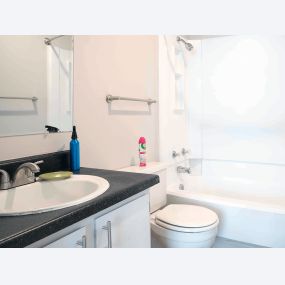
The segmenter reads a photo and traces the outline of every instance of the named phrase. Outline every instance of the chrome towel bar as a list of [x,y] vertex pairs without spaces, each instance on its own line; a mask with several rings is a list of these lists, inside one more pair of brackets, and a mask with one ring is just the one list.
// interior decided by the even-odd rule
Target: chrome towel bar
[[10,97],[0,96],[0,99],[15,99],[24,100],[28,100],[37,101],[38,99],[38,98],[34,96],[35,97]]
[[111,103],[113,101],[118,100],[133,101],[144,102],[148,104],[149,105],[150,105],[157,102],[156,100],[150,99],[144,99],[134,98],[124,97],[109,95],[106,96],[106,101],[107,103]]

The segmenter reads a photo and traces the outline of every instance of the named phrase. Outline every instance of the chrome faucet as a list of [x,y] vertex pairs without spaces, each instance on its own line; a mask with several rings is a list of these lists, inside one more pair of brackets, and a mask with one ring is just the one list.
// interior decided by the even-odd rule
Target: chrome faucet
[[177,169],[177,173],[186,173],[191,174],[191,169],[189,166],[188,168],[186,167],[178,166]]
[[8,173],[4,170],[0,169],[0,190],[5,190],[10,188],[11,186],[10,177]]
[[18,167],[13,178],[12,185],[12,187],[16,187],[19,186],[36,182],[35,172],[36,173],[40,172],[40,169],[38,165],[39,164],[43,163],[43,160],[32,163],[33,162],[30,162],[24,163]]

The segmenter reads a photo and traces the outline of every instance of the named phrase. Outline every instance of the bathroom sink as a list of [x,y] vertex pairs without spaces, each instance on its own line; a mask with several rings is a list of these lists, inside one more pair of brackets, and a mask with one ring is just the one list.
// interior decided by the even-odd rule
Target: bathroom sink
[[106,191],[109,187],[108,181],[98,176],[82,175],[73,175],[71,178],[63,180],[51,181],[38,181],[34,183],[21,186],[6,190],[0,191],[0,216],[11,216],[33,214],[55,210],[81,204],[97,197]]

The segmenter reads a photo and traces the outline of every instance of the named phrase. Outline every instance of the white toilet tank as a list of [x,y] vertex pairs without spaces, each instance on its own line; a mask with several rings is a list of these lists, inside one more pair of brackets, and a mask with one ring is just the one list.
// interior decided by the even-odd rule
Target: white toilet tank
[[152,213],[164,206],[166,205],[166,200],[167,196],[166,192],[167,186],[166,175],[167,165],[166,163],[158,162],[147,162],[147,167],[132,166],[120,169],[120,171],[134,172],[137,173],[154,174],[159,175],[160,179],[160,183],[153,186],[149,189],[150,197],[150,213]]

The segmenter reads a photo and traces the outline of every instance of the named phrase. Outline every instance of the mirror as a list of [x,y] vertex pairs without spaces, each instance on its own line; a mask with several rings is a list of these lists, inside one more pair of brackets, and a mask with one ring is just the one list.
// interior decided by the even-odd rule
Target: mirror
[[73,99],[73,37],[65,35],[56,36],[52,35],[42,36],[0,36],[0,136],[10,136],[43,133],[47,132],[46,125],[57,128],[50,130],[62,132],[71,131],[72,127]]

